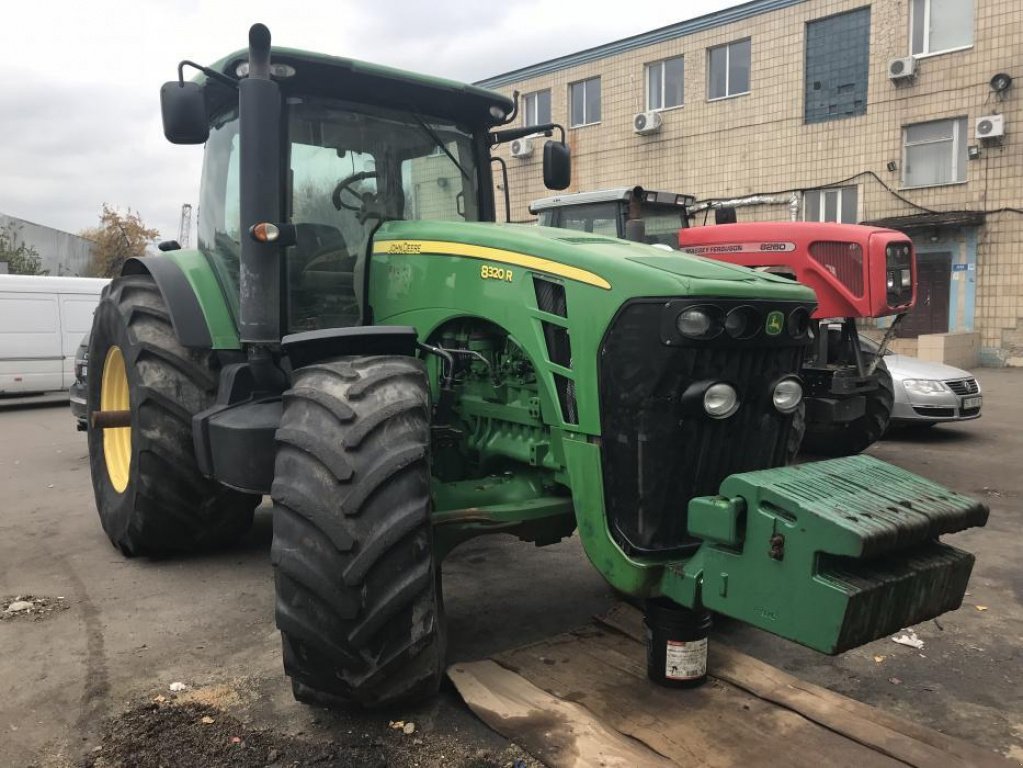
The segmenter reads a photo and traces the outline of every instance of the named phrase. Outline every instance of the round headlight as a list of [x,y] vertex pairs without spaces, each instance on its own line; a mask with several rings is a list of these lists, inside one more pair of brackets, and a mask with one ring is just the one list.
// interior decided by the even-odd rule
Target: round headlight
[[799,381],[793,378],[785,378],[778,382],[775,387],[772,396],[773,403],[775,407],[779,412],[787,414],[795,410],[802,400],[803,394],[803,389]]
[[740,306],[729,311],[725,319],[724,326],[726,331],[733,339],[745,339],[752,338],[760,330],[759,316],[755,309],[749,306]]
[[803,308],[797,308],[791,312],[787,320],[788,334],[794,338],[801,338],[807,333],[809,326],[809,314],[807,310]]
[[679,314],[676,323],[679,333],[685,337],[692,339],[709,339],[718,335],[722,328],[717,324],[707,308],[693,307],[685,310]]
[[704,394],[703,403],[705,412],[712,418],[721,419],[731,416],[738,410],[739,404],[738,394],[731,385],[724,383],[716,383],[707,388]]

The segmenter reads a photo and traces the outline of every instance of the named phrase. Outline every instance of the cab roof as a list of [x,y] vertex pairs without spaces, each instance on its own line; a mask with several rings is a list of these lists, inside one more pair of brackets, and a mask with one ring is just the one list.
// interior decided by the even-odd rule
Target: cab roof
[[638,186],[556,195],[531,202],[528,210],[534,215],[543,210],[590,203],[630,201],[635,197],[648,204],[690,206],[695,200],[694,196],[654,190],[647,190]]
[[[336,97],[352,101],[420,112],[434,116],[442,116],[475,124],[501,125],[514,106],[514,102],[503,94],[456,81],[424,75],[347,58],[282,47],[272,47],[271,62],[275,64],[287,64],[294,68],[295,75],[285,78],[275,78],[284,92]],[[195,80],[206,84],[208,105],[215,108],[233,100],[233,90],[201,74]],[[248,59],[248,49],[241,49],[219,60],[209,68],[235,78],[237,67]],[[501,117],[493,115],[492,107]]]

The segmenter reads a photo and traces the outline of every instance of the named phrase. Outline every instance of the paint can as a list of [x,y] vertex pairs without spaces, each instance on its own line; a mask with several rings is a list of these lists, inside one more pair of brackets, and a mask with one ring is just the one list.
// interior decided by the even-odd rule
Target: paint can
[[646,630],[647,672],[650,680],[662,686],[680,688],[698,687],[707,680],[707,653],[708,635],[712,624],[710,612],[704,609],[692,610],[681,606],[666,598],[656,598],[646,601],[644,622]]

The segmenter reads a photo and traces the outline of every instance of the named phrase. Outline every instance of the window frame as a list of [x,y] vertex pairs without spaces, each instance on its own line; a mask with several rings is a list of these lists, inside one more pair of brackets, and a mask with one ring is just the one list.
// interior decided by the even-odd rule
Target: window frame
[[[676,56],[671,56],[644,64],[645,111],[660,112],[683,108],[685,104],[685,57],[683,53]],[[680,103],[668,106],[664,106],[667,87],[667,63],[677,60],[682,61],[682,74],[681,93],[682,99]],[[658,107],[651,106],[650,72],[655,67],[660,67],[661,89],[660,99],[662,106]]]
[[[524,94],[522,98],[523,127],[531,127],[553,121],[553,106],[550,88],[543,88]],[[537,120],[531,124],[528,120],[529,116],[530,102],[532,101],[534,116],[538,118],[539,95],[547,93],[547,105],[549,113],[549,119],[546,121]]]
[[[602,102],[602,91],[598,100],[601,112],[597,119],[592,121],[587,121],[588,116],[588,98],[587,100],[588,89],[587,84],[596,80],[598,89],[602,89],[601,75],[597,75],[572,82],[568,84],[568,97],[569,129],[585,127],[600,124],[602,120],[603,107]],[[584,122],[577,123],[573,122],[575,117],[573,113],[573,89],[578,86],[583,87],[583,118]]]
[[[708,47],[706,60],[707,80],[707,102],[720,101],[750,94],[752,89],[752,36],[748,36],[717,45]],[[731,59],[731,48],[735,45],[749,41],[749,70],[747,87],[745,91],[733,93],[728,92],[730,85]],[[713,50],[725,48],[726,55],[725,66],[725,84],[726,94],[722,96],[711,96],[711,84],[712,80],[711,63],[711,55]]]
[[[822,187],[804,190],[802,203],[802,218],[803,222],[826,223],[858,224],[861,217],[860,210],[861,199],[860,184],[848,184],[843,186]],[[855,196],[855,221],[845,221],[841,219],[843,208],[843,197],[852,189]],[[836,209],[839,218],[834,222],[830,222],[824,217],[826,212],[825,195],[833,191],[837,191]],[[807,219],[807,196],[809,192],[819,193],[818,214],[818,219]]]
[[[968,183],[967,170],[969,160],[968,155],[962,169],[962,179],[958,179],[960,147],[968,147],[968,117],[963,115],[905,124],[901,128],[902,147],[901,156],[902,169],[900,189],[917,189],[946,186]],[[907,181],[906,175],[908,151],[911,146],[921,146],[947,142],[951,144],[953,180],[924,184],[912,184]],[[918,126],[951,121],[953,128],[951,139],[936,139],[909,143],[907,139],[908,135],[908,129]]]
[[963,0],[971,3],[973,7],[972,19],[973,25],[970,31],[972,40],[969,44],[935,50],[930,50],[930,19],[932,0],[921,0],[924,4],[923,39],[924,50],[917,52],[913,51],[914,43],[914,35],[915,9],[917,4],[915,0],[909,0],[908,37],[908,49],[912,58],[919,59],[973,49],[975,44],[976,34],[976,0]]

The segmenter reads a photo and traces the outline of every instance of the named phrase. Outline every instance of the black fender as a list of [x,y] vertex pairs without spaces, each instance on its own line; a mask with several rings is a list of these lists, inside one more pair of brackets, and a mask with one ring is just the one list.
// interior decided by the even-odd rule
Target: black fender
[[193,289],[179,266],[172,260],[164,256],[148,256],[143,258],[134,257],[127,260],[122,269],[121,275],[150,275],[157,284],[168,310],[175,335],[184,347],[207,349],[212,348],[212,340],[205,316]]
[[290,360],[293,370],[328,358],[352,355],[395,355],[416,356],[418,336],[416,328],[409,326],[354,326],[356,327],[324,329],[287,335],[282,339],[281,347]]

